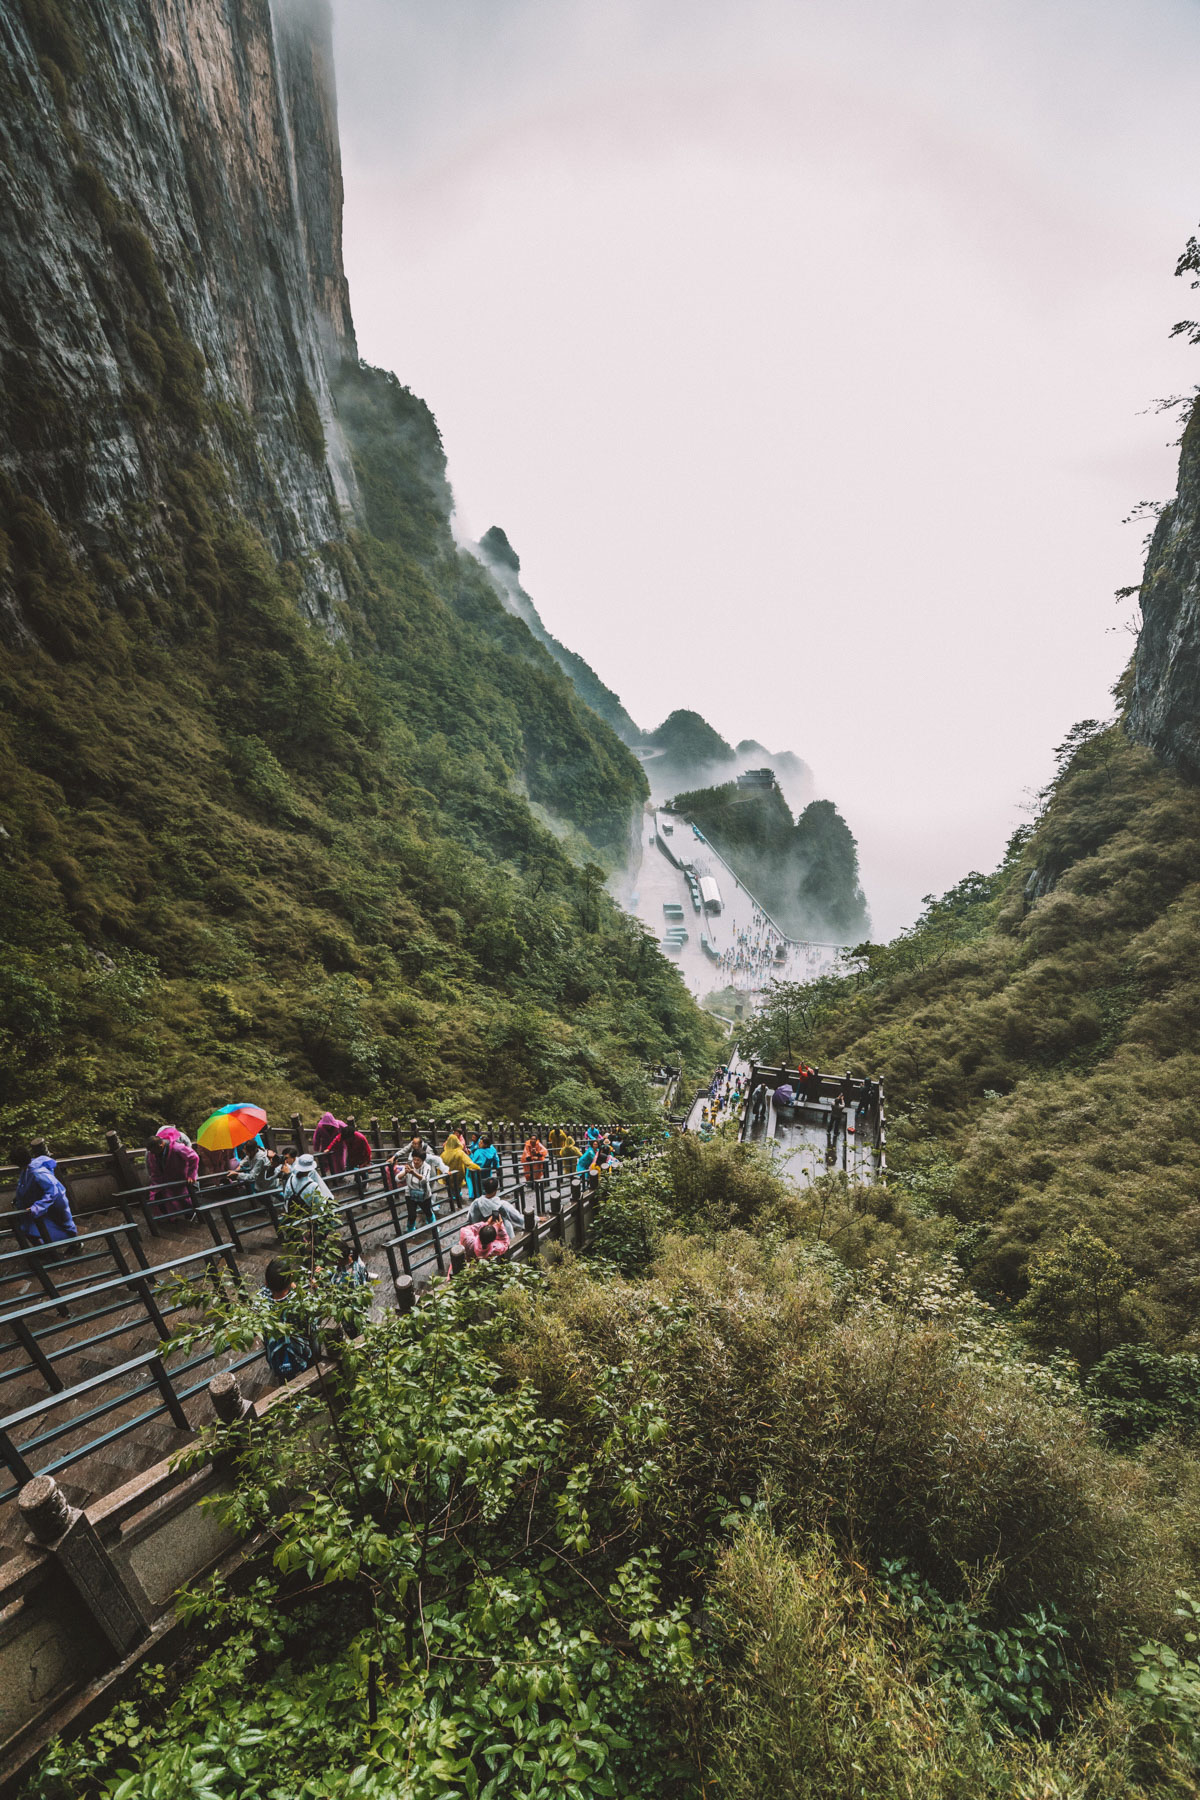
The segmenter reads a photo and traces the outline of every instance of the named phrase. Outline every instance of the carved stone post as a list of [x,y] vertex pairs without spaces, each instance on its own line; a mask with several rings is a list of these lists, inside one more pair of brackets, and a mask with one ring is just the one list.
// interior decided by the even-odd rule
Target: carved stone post
[[18,1507],[31,1533],[28,1543],[46,1551],[69,1581],[113,1649],[122,1656],[148,1635],[149,1627],[140,1604],[84,1513],[70,1506],[53,1477],[42,1475],[25,1484],[18,1495]]
[[408,1274],[403,1274],[395,1277],[394,1283],[397,1309],[401,1314],[406,1314],[412,1311],[415,1301],[415,1290],[413,1278]]
[[243,1422],[251,1412],[251,1406],[242,1393],[235,1374],[225,1370],[211,1379],[208,1385],[209,1398],[219,1421],[226,1426],[232,1426]]

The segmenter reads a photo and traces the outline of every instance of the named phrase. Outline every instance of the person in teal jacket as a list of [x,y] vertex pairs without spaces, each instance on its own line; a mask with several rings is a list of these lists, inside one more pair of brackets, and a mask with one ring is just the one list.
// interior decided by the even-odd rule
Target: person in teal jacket
[[491,1136],[487,1135],[468,1152],[476,1167],[469,1177],[472,1201],[478,1198],[482,1192],[485,1178],[490,1174],[500,1181],[502,1173],[499,1153]]

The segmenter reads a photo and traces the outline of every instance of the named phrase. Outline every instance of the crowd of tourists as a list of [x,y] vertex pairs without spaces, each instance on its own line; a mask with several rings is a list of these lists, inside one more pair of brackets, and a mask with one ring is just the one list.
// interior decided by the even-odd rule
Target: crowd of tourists
[[[523,1211],[502,1193],[502,1154],[491,1131],[460,1124],[449,1131],[439,1149],[416,1133],[405,1147],[378,1158],[364,1132],[326,1110],[313,1129],[309,1151],[289,1143],[271,1147],[260,1133],[229,1150],[206,1150],[175,1124],[162,1124],[145,1145],[146,1202],[155,1216],[195,1222],[203,1193],[220,1198],[269,1192],[277,1197],[279,1214],[301,1229],[308,1277],[323,1268],[369,1298],[370,1274],[351,1244],[337,1235],[333,1180],[365,1195],[370,1171],[376,1172],[384,1190],[403,1195],[408,1233],[465,1209],[458,1243],[472,1261],[503,1256],[526,1226]],[[536,1131],[525,1139],[512,1171],[538,1202],[551,1173],[595,1181],[604,1171],[616,1169],[632,1144],[629,1132],[590,1127],[576,1135],[556,1125],[542,1138]],[[19,1171],[14,1199],[19,1233],[30,1244],[61,1244],[79,1236],[68,1195],[52,1155],[19,1149],[13,1155]],[[317,1353],[310,1335],[286,1327],[297,1308],[296,1277],[290,1257],[273,1257],[265,1269],[263,1294],[280,1320],[280,1330],[264,1332],[266,1361],[282,1380],[310,1367]]]
[[753,902],[749,924],[735,927],[730,943],[720,950],[716,959],[717,968],[725,977],[727,984],[737,989],[752,991],[765,987],[771,978],[810,981],[834,967],[839,953],[835,946],[795,940],[786,937],[756,902]]

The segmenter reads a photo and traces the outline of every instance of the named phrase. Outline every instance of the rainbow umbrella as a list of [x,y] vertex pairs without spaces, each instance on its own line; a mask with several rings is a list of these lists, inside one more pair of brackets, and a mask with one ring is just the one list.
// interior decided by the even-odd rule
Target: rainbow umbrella
[[208,1150],[230,1150],[257,1136],[267,1124],[267,1115],[261,1108],[245,1103],[236,1103],[218,1109],[202,1124],[197,1133],[196,1141],[201,1148]]

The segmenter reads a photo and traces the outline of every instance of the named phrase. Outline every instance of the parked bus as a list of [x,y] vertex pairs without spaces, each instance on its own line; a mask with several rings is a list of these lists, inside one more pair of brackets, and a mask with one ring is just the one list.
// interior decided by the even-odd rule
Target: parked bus
[[705,912],[712,914],[720,914],[724,908],[718,884],[715,878],[710,875],[700,877],[700,893]]

